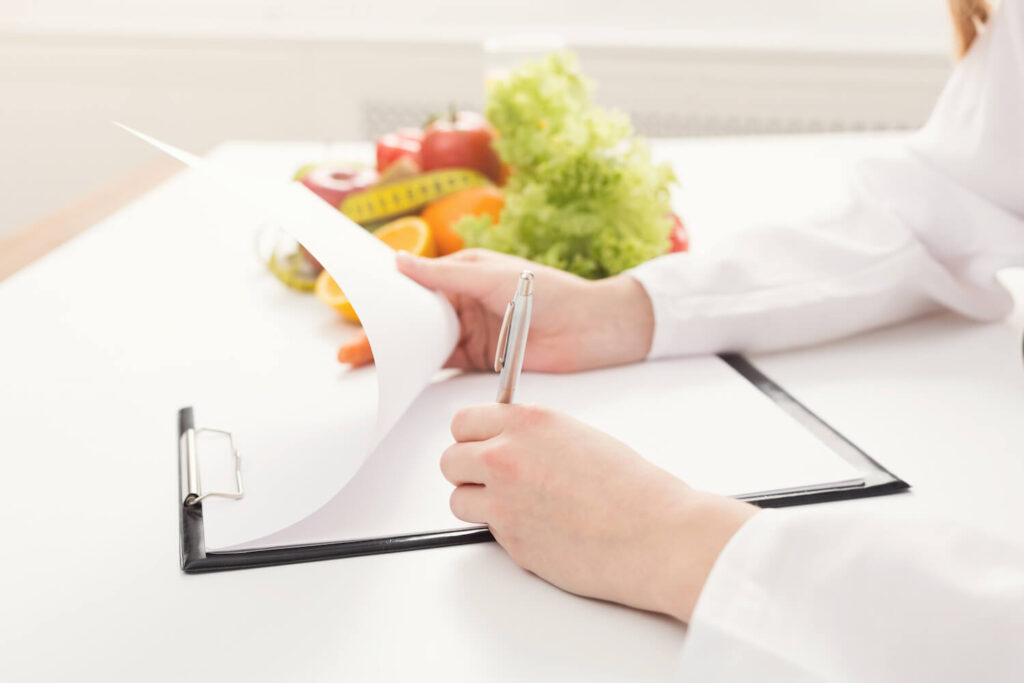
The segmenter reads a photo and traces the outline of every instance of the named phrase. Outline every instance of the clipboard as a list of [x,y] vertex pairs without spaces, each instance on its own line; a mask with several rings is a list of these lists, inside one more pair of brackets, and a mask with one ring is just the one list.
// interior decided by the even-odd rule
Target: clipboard
[[[180,547],[180,566],[185,573],[202,573],[262,567],[495,541],[487,526],[299,545],[288,545],[240,550],[206,551],[204,535],[203,500],[212,496],[237,500],[243,497],[242,457],[235,448],[233,434],[220,430],[197,427],[194,409],[186,406],[178,412]],[[791,506],[884,495],[907,490],[910,485],[889,471],[801,403],[742,356],[735,354],[724,354],[719,357],[747,381],[772,400],[777,407],[862,473],[863,481],[853,485],[838,484],[833,486],[765,495],[736,496],[741,499],[763,508]],[[227,436],[234,454],[236,489],[231,491],[204,491],[201,482],[201,465],[196,436],[203,431],[217,432]]]

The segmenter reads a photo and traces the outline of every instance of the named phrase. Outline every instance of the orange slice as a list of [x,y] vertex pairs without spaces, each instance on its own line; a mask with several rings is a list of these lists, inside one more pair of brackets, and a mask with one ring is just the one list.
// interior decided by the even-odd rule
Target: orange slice
[[[428,225],[424,220],[418,217],[404,217],[384,225],[373,233],[377,237],[397,251],[402,250],[418,256],[433,257],[437,255],[436,245]],[[344,318],[359,324],[359,320],[350,302],[337,284],[325,269],[317,277],[314,288],[317,298],[340,313]]]
[[355,323],[360,322],[351,304],[340,288],[325,269],[318,275],[314,287],[314,291],[318,299],[339,312],[342,316]]
[[374,235],[397,251],[405,251],[417,256],[432,257],[437,256],[437,248],[432,234],[428,225],[422,218],[414,216],[400,218],[385,225],[375,231]]

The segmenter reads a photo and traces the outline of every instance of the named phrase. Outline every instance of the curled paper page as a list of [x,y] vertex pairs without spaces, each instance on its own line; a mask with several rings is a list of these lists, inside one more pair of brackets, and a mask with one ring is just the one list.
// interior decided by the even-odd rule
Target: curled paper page
[[[377,406],[373,434],[355,435],[340,428],[344,416],[317,436],[315,426],[304,433],[272,437],[282,452],[243,452],[247,478],[255,480],[242,503],[207,506],[207,515],[219,518],[216,524],[208,524],[207,544],[212,548],[237,545],[278,530],[310,514],[344,486],[450,356],[457,342],[459,323],[446,297],[424,288],[396,270],[395,251],[298,183],[253,181],[122,125],[127,131],[195,169],[198,174],[234,195],[249,214],[255,210],[282,227],[315,256],[346,294],[358,314],[371,345],[376,362]],[[319,377],[309,377],[310,392],[347,394],[340,403],[351,420],[354,412],[365,415],[365,404],[373,399],[364,376],[328,385]],[[194,397],[199,423],[204,423],[203,396]],[[205,424],[230,430],[244,430],[246,425]],[[252,316],[274,316],[271,306],[268,313],[253,309]],[[275,457],[289,460],[287,471],[274,461]],[[332,452],[348,461],[342,465],[332,462]],[[256,402],[251,396],[237,396],[238,403]],[[297,354],[306,350],[301,340],[296,340]],[[249,433],[267,428],[256,424]]]

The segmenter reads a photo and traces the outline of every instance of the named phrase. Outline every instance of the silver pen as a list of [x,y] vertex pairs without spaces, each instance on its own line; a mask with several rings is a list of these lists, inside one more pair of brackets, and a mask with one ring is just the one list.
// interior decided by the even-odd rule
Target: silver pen
[[523,363],[531,317],[534,282],[534,274],[527,269],[521,272],[513,299],[508,304],[500,330],[496,351],[494,365],[495,371],[500,373],[497,399],[498,403],[512,403]]

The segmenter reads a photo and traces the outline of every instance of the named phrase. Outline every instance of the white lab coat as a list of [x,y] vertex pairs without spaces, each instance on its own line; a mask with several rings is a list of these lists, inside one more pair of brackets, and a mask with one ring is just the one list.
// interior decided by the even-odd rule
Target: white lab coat
[[[656,323],[651,356],[776,349],[814,343],[891,323],[943,307],[980,320],[999,320],[1012,309],[1012,299],[994,276],[1003,266],[1024,265],[1024,0],[1005,0],[951,77],[926,125],[890,156],[861,162],[845,208],[818,222],[758,230],[707,254],[665,256],[630,271],[652,297]],[[739,531],[721,554],[697,603],[681,662],[687,680],[1024,681],[1024,547],[922,515],[880,516],[861,507],[823,507],[802,511],[760,512]]]

